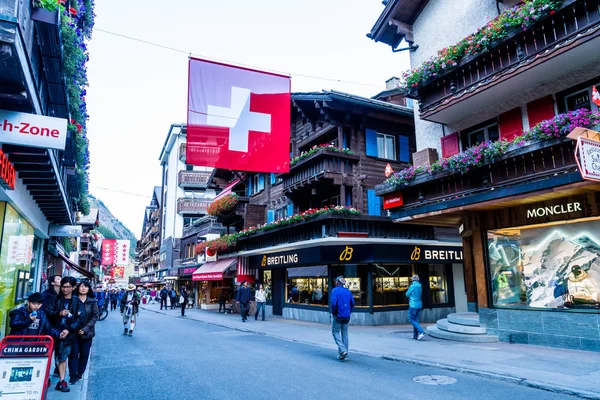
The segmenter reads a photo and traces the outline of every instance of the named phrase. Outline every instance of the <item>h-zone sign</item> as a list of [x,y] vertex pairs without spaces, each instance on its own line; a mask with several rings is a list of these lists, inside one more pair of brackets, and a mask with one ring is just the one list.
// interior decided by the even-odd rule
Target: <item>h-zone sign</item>
[[0,143],[5,144],[11,144],[49,149],[65,150],[67,131],[67,120],[59,118],[45,116],[4,110],[0,110]]

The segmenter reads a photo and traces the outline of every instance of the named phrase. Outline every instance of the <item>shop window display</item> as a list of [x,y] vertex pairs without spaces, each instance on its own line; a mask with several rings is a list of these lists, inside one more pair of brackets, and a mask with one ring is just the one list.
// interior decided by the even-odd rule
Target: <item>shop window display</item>
[[355,307],[368,307],[368,266],[360,265],[349,264],[351,265],[337,265],[331,267],[332,278],[342,275],[344,275],[347,283],[346,286],[352,294],[355,302]]
[[600,242],[595,234],[600,228],[600,220],[588,221],[572,221],[542,226],[501,229],[488,232],[488,253],[494,305],[537,308],[550,308],[568,310],[599,309],[600,273]]
[[448,292],[446,270],[444,265],[440,264],[430,264],[429,267],[429,284],[431,296],[431,300],[432,304],[444,304],[449,302],[449,296]]
[[314,266],[310,267],[287,268],[287,303],[294,304],[292,303],[328,307],[328,285],[327,266]]
[[263,273],[263,281],[262,281],[264,289],[266,293],[266,299],[268,303],[272,302],[272,271],[270,270],[265,270]]
[[373,273],[373,283],[374,287],[373,294],[373,302],[375,307],[408,305],[408,300],[405,294],[410,284],[410,278],[413,274],[413,269],[411,265],[381,264],[374,264]]

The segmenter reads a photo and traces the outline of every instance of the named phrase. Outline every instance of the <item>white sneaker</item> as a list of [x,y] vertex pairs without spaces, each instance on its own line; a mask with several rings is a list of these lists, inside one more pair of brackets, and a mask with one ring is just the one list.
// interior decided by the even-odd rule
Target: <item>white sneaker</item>
[[418,335],[417,340],[419,340],[419,341],[423,339],[425,337],[425,333],[422,333]]

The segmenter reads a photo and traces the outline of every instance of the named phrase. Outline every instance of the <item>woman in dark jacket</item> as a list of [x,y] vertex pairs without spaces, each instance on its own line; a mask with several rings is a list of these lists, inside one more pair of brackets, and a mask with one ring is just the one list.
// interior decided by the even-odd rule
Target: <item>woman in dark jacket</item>
[[95,335],[95,325],[99,316],[99,309],[95,294],[91,286],[88,282],[81,282],[77,288],[76,295],[84,305],[85,309],[85,315],[83,327],[78,332],[73,344],[71,353],[69,357],[69,366],[70,384],[74,384],[81,379],[85,371],[87,365],[92,344],[92,340]]
[[182,286],[180,294],[181,317],[185,317],[185,309],[186,309],[189,297],[189,294],[186,286]]

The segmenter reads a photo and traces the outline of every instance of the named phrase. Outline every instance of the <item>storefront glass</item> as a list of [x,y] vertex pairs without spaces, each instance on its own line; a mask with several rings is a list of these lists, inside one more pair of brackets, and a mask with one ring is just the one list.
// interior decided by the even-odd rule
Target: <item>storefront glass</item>
[[488,232],[488,253],[494,305],[527,308],[549,308],[567,310],[597,310],[599,305],[600,273],[600,241],[596,236],[600,228],[600,219],[593,220],[563,221],[556,223],[527,227],[500,229]]
[[369,269],[368,265],[359,265],[351,264],[349,265],[335,265],[330,267],[332,272],[332,278],[334,279],[338,276],[343,275],[345,278],[347,283],[347,287],[351,292],[355,301],[355,307],[361,308],[362,307],[368,307],[368,275]]
[[410,279],[413,274],[413,270],[412,265],[384,264],[373,264],[373,299],[374,307],[380,307],[393,306],[408,305],[408,300],[405,294],[410,284]]
[[2,320],[0,336],[7,334],[8,312],[18,304],[24,301],[33,289],[32,274],[31,267],[33,256],[34,230],[32,226],[24,220],[16,210],[6,203],[0,203],[0,226],[2,226],[2,240],[0,250],[0,313]]
[[291,304],[296,303],[308,305],[328,307],[328,266],[312,266],[310,267],[287,268],[287,291],[286,295],[287,303]]
[[264,289],[266,292],[266,298],[267,302],[272,302],[272,271],[270,270],[266,270],[264,271],[263,272],[263,278],[262,282]]
[[432,304],[444,304],[449,302],[449,298],[447,282],[446,269],[445,265],[439,264],[430,264],[429,267],[429,284],[431,296],[431,300]]

